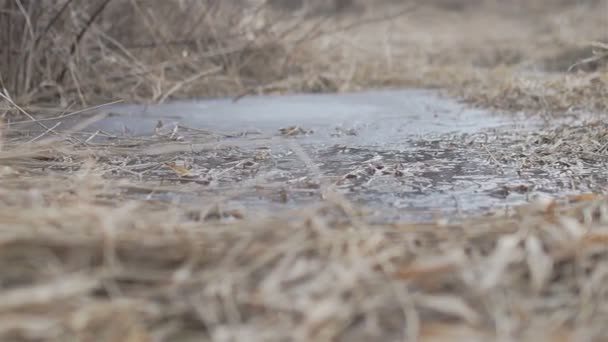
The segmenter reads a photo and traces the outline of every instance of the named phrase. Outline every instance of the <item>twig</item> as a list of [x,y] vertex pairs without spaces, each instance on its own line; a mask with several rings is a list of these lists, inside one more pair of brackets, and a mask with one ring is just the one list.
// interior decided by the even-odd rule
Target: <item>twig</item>
[[49,22],[46,27],[42,30],[42,34],[38,36],[35,43],[34,42],[34,47],[37,47],[41,39],[55,24],[61,16],[67,9],[69,5],[74,1],[72,0],[67,0],[61,8],[56,14]]
[[73,112],[67,114],[54,117],[50,118],[39,119],[35,119],[30,121],[24,121],[12,122],[8,123],[10,127],[10,125],[15,125],[20,124],[29,123],[33,121],[41,122],[46,121],[50,121],[62,119],[80,114],[88,111],[97,109],[119,103],[123,102],[123,100],[119,100],[107,103],[91,107],[89,107]]
[[482,145],[484,149],[489,155],[492,161],[497,164],[501,172],[501,174],[503,174],[505,173],[501,163],[497,160],[493,154],[487,147],[485,144],[482,144]]
[[[92,25],[95,20],[99,17],[106,7],[112,0],[105,0],[97,9],[91,16],[84,26],[78,34],[76,38],[73,42],[70,47],[70,59],[75,55],[76,48],[82,39],[85,34]],[[66,73],[68,69],[68,61],[60,73],[57,79],[57,83],[60,84],[62,83]]]
[[207,130],[196,128],[191,127],[180,124],[177,124],[178,128],[188,131],[198,132],[201,133],[214,136],[228,137],[232,136],[230,134],[222,133],[215,132]]
[[63,122],[57,122],[56,124],[39,135],[28,141],[27,143],[31,143],[35,141],[44,136],[50,132],[51,132]]
[[580,60],[571,65],[567,70],[567,72],[571,72],[575,68],[579,66],[595,62],[608,57],[608,44],[600,42],[591,42],[589,45],[594,48],[600,49],[604,51],[598,52],[594,51],[594,56]]
[[[36,123],[46,130],[49,130],[49,127],[40,122],[18,105],[9,97],[1,92],[0,93],[0,97],[4,98],[7,102],[16,108],[23,114],[30,119],[31,119],[31,121]],[[58,133],[54,132],[52,132],[56,134]]]
[[167,99],[170,96],[177,91],[184,85],[193,82],[202,77],[211,75],[218,72],[222,70],[222,66],[216,66],[216,67],[200,72],[184,80],[178,82],[172,87],[162,95],[158,101],[160,103],[164,103]]

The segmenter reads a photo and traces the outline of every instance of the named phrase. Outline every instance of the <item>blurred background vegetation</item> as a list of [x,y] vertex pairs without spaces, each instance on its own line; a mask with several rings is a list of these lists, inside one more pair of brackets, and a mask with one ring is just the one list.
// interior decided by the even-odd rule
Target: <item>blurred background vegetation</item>
[[[605,0],[523,0],[503,1],[493,0],[369,1],[357,0],[90,0],[41,1],[37,0],[0,0],[0,84],[9,96],[20,103],[53,103],[86,105],[92,102],[119,98],[145,102],[162,102],[172,98],[234,96],[255,92],[268,92],[277,89],[296,91],[334,91],[353,87],[354,78],[361,86],[390,85],[446,85],[436,74],[444,72],[436,66],[455,65],[458,70],[469,65],[491,68],[499,64],[516,65],[539,59],[548,71],[563,71],[579,60],[592,56],[592,48],[576,46],[589,27],[595,28],[596,36],[586,36],[589,41],[605,38],[600,15],[588,15],[605,5]],[[343,38],[318,42],[321,37],[383,18],[391,18],[391,26],[359,29],[356,44]],[[509,30],[520,31],[519,24],[537,27],[525,33],[527,41],[515,42]],[[472,30],[466,25],[471,12],[487,19]],[[569,23],[548,16],[565,9],[573,13]],[[493,18],[513,18],[502,26],[482,27],[494,24]],[[420,10],[419,19],[404,15]],[[363,59],[364,49],[375,51]],[[452,25],[457,14],[464,19]],[[589,20],[573,22],[585,15]],[[345,49],[349,44],[358,48]]]

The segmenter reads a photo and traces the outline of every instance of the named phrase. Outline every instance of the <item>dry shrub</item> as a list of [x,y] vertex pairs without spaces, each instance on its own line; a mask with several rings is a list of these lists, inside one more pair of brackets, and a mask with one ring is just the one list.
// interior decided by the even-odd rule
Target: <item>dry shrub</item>
[[5,48],[0,53],[0,81],[10,95],[21,103],[62,100],[64,104],[75,103],[85,104],[92,99],[124,98],[161,102],[176,95],[216,96],[239,93],[254,87],[278,81],[301,70],[290,65],[295,60],[289,56],[291,47],[287,45],[287,37],[298,30],[299,22],[288,13],[279,13],[260,2],[206,0],[202,1],[114,1],[110,0],[45,2],[24,0],[3,0],[0,5],[3,11],[1,43]]
[[[602,33],[591,37],[590,32],[606,21],[598,14],[603,7],[601,1],[556,2],[546,1],[518,1],[506,3],[492,0],[379,1],[372,4],[362,1],[324,1],[203,0],[141,0],[123,1],[113,0],[44,2],[29,0],[0,0],[2,14],[0,42],[5,48],[0,50],[0,82],[17,103],[26,104],[43,102],[85,105],[90,102],[120,98],[144,102],[161,102],[178,97],[213,97],[254,93],[351,90],[379,86],[409,86],[462,88],[463,80],[474,85],[464,91],[484,93],[485,87],[494,90],[507,80],[490,77],[475,84],[470,67],[498,76],[503,66],[519,68],[539,65],[547,70],[564,71],[591,55],[588,46],[580,48],[582,36],[603,40]],[[359,30],[340,30],[342,21],[367,20],[361,13],[376,12],[397,13],[404,4],[422,7],[421,15],[363,27]],[[606,58],[604,56],[579,65],[576,70],[593,71],[604,68]],[[494,25],[491,30],[480,30],[489,25]],[[601,110],[603,104],[590,106]],[[582,18],[589,19],[576,27]],[[567,104],[554,106],[562,110]],[[587,93],[599,93],[588,88]]]

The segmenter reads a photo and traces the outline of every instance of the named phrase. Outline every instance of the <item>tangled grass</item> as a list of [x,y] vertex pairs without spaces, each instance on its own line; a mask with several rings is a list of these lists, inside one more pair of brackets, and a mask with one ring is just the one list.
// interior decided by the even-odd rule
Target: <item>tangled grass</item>
[[[141,199],[131,193],[138,183],[111,176],[109,168],[98,160],[134,157],[128,149],[76,145],[71,142],[57,142],[51,137],[34,143],[5,149],[0,155],[2,162],[0,196],[0,227],[2,283],[0,311],[0,336],[6,340],[123,340],[134,341],[165,340],[387,340],[418,339],[422,341],[471,340],[595,340],[606,335],[605,319],[608,203],[602,196],[587,194],[560,199],[542,197],[505,215],[464,219],[460,222],[369,224],[363,210],[326,185],[321,188],[323,200],[316,204],[265,216],[249,210],[238,212],[226,210],[221,199],[206,196],[187,204]],[[577,134],[575,130],[556,130],[553,142]],[[544,134],[538,146],[552,146]]]

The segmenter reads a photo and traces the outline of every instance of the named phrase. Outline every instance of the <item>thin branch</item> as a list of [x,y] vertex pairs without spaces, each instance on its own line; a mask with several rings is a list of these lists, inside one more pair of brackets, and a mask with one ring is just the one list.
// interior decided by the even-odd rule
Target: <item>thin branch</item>
[[58,122],[50,128],[44,131],[44,132],[28,141],[27,143],[32,143],[46,135],[50,132],[51,132],[56,128],[62,124],[62,122]]
[[[40,122],[26,111],[18,105],[9,97],[1,92],[0,93],[0,97],[4,98],[10,104],[14,107],[16,108],[23,114],[30,119],[31,119],[31,121],[36,123],[46,130],[52,130],[48,127],[42,123]],[[52,132],[56,134],[58,133],[54,132]]]
[[[105,0],[97,9],[91,16],[84,26],[78,34],[76,38],[73,42],[70,47],[70,60],[74,55],[77,47],[84,36],[89,29],[97,18],[101,15],[107,6],[112,0]],[[60,73],[57,79],[57,83],[63,83],[64,77],[68,70],[68,64],[66,64]]]
[[[119,100],[111,102],[95,106],[86,108],[73,112],[63,115],[50,118],[40,119],[36,119],[37,122],[50,121],[62,119],[80,114],[89,111],[97,109],[119,103],[123,102],[123,100]],[[33,122],[31,121],[20,121],[18,122],[10,122],[9,125],[14,125],[28,123]]]

